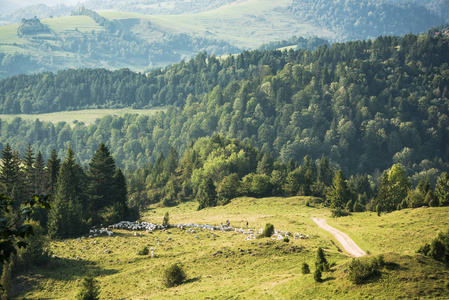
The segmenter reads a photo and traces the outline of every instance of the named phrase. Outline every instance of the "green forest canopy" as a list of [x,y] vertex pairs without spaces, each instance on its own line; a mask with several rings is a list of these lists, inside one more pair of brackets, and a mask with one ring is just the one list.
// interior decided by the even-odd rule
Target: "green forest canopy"
[[321,46],[315,51],[247,51],[237,56],[219,60],[201,53],[191,60],[143,75],[126,70],[83,69],[14,77],[0,81],[0,110],[6,113],[69,110],[93,107],[152,107],[169,105],[173,107],[152,117],[130,115],[123,117],[108,116],[89,126],[58,123],[26,122],[20,119],[2,123],[0,141],[23,151],[29,142],[38,150],[47,153],[54,147],[62,157],[69,142],[78,154],[80,162],[87,162],[100,142],[106,143],[120,166],[126,169],[136,168],[155,161],[160,153],[167,153],[171,145],[181,154],[193,140],[216,133],[247,142],[286,162],[291,158],[299,162],[309,153],[315,160],[325,154],[346,172],[372,173],[398,163],[404,165],[412,175],[436,174],[437,170],[447,170],[449,155],[447,136],[449,122],[447,101],[448,73],[448,39],[444,36],[435,37],[409,34],[403,37],[380,37],[373,41],[360,41]]

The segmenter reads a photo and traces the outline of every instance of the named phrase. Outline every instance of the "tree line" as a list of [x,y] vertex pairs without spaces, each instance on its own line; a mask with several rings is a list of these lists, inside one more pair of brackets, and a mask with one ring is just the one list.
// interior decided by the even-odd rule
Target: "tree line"
[[300,161],[290,160],[286,163],[273,157],[272,153],[261,152],[250,144],[216,135],[201,139],[187,148],[181,159],[175,149],[171,147],[167,157],[161,154],[155,163],[130,173],[129,178],[129,194],[131,204],[142,208],[157,202],[165,206],[173,206],[189,199],[195,199],[198,203],[198,209],[228,204],[233,198],[244,196],[256,197],[289,196],[303,195],[316,197],[315,201],[333,209],[336,216],[356,211],[357,212],[368,210],[379,213],[424,206],[449,206],[449,176],[447,172],[440,173],[435,184],[431,184],[429,178],[421,180],[413,187],[403,166],[395,164],[376,176],[357,173],[347,177],[337,164],[325,156],[315,160],[307,155]]

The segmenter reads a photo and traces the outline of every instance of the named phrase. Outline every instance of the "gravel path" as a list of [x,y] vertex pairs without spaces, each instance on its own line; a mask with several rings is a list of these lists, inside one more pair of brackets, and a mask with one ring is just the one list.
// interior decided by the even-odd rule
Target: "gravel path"
[[313,218],[313,220],[318,226],[327,231],[331,233],[338,241],[342,246],[346,252],[355,257],[360,257],[366,255],[367,253],[360,248],[346,233],[344,233],[329,225],[327,223],[324,219]]

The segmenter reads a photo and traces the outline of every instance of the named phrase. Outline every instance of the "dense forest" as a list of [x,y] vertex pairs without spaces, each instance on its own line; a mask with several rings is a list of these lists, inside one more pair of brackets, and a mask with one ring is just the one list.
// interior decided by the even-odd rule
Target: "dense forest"
[[449,152],[447,139],[449,122],[447,101],[448,75],[448,37],[409,34],[403,37],[380,37],[373,41],[359,41],[320,46],[316,51],[247,51],[237,56],[230,56],[223,60],[201,53],[191,60],[143,75],[124,70],[114,72],[103,70],[71,70],[27,76],[23,75],[0,81],[0,110],[6,113],[55,111],[94,107],[143,107],[170,106],[167,110],[152,117],[143,116],[107,117],[91,125],[57,123],[27,122],[18,118],[1,124],[1,141],[23,151],[29,142],[38,150],[47,153],[55,147],[61,156],[70,142],[82,164],[88,161],[99,143],[105,142],[121,167],[128,171],[155,162],[160,153],[167,154],[171,146],[181,154],[191,143],[199,138],[217,133],[249,143],[287,163],[290,158],[300,162],[308,153],[315,161],[325,154],[347,173],[374,173],[398,162],[405,167],[415,183],[429,175],[434,183],[438,173],[448,169]]
[[349,0],[329,1],[323,0],[315,1],[293,0],[293,3],[289,6],[289,10],[303,19],[308,20],[313,20],[314,23],[334,31],[338,36],[337,40],[347,40],[373,38],[382,35],[403,35],[411,32],[414,33],[424,32],[428,27],[438,25],[447,21],[447,15],[436,13],[440,8],[446,10],[449,6],[443,4],[444,1],[432,1],[432,12],[413,1],[376,1],[368,0],[364,1],[354,0]]

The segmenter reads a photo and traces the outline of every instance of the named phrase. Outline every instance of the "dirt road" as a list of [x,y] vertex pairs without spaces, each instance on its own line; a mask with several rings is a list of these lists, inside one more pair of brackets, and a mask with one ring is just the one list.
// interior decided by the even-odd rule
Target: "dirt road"
[[342,246],[346,252],[355,257],[360,257],[366,255],[367,253],[360,248],[347,234],[342,232],[327,224],[327,222],[323,219],[313,218],[313,220],[318,226],[327,231],[331,233],[338,241]]

